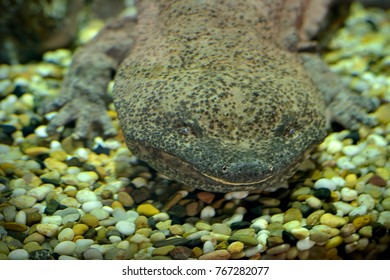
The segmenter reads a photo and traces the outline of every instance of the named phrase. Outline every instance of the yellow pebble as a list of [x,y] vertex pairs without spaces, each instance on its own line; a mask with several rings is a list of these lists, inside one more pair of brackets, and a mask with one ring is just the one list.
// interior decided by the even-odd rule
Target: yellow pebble
[[87,213],[81,217],[80,221],[90,227],[93,228],[97,227],[99,224],[99,220],[94,215]]
[[339,194],[333,191],[331,191],[330,199],[332,202],[336,202],[340,200],[340,198]]
[[389,181],[390,179],[390,168],[382,167],[378,167],[376,170],[376,174],[385,180],[385,181]]
[[200,257],[203,253],[202,249],[198,247],[194,247],[192,250],[192,252],[191,257],[196,258],[196,259]]
[[236,254],[242,251],[244,247],[244,244],[243,243],[239,241],[234,241],[236,242],[232,242],[227,248],[228,251],[232,254]]
[[75,242],[80,239],[84,239],[84,237],[80,235],[76,235],[73,239],[73,242]]
[[29,148],[28,148],[23,152],[27,155],[32,157],[37,156],[44,154],[50,153],[49,152],[49,148],[45,147],[31,147]]
[[340,227],[346,224],[347,222],[347,220],[343,218],[329,213],[326,213],[320,217],[320,223],[326,225],[330,227]]
[[375,113],[374,114],[379,121],[384,124],[386,124],[390,122],[390,103],[386,103],[382,105],[375,111]]
[[77,224],[75,225],[74,225],[72,229],[73,229],[74,233],[77,237],[77,235],[82,235],[90,228],[87,225],[83,224]]
[[372,220],[371,216],[369,215],[363,215],[365,216],[361,216],[354,219],[352,223],[355,227],[357,230],[363,227],[363,226],[367,226],[367,225],[371,224]]
[[111,208],[115,209],[116,208],[120,208],[124,209],[123,205],[118,201],[114,201],[113,203],[112,201]]
[[355,174],[348,174],[345,178],[345,187],[349,187],[350,188],[355,186],[357,181],[357,175]]
[[153,216],[154,215],[160,213],[160,212],[156,207],[151,204],[146,203],[138,206],[136,211],[141,215],[143,215],[147,217]]
[[325,243],[325,248],[328,250],[336,247],[342,244],[343,242],[343,237],[340,236],[336,236],[327,241],[326,245]]

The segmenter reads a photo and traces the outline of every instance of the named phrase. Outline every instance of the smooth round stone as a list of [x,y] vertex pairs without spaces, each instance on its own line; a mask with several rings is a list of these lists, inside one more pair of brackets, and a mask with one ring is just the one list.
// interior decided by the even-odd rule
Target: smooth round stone
[[42,217],[41,223],[44,224],[54,224],[60,226],[62,222],[62,217],[58,215],[55,215],[51,216],[46,216]]
[[286,231],[291,232],[292,229],[299,228],[301,226],[301,222],[296,220],[293,220],[291,221],[284,224],[283,223],[283,227]]
[[172,220],[165,220],[167,221],[163,221],[159,222],[155,225],[157,229],[162,230],[169,230],[170,227],[172,223]]
[[248,196],[249,192],[247,191],[235,191],[237,192],[232,192],[226,193],[224,197],[226,199],[224,200],[242,199],[246,198]]
[[190,248],[183,246],[177,246],[177,247],[170,251],[170,256],[171,256],[173,260],[185,260],[189,259],[192,253],[192,251]]
[[243,243],[239,241],[235,241],[228,245],[227,250],[232,254],[236,254],[242,252],[244,248],[244,243]]
[[136,210],[140,215],[143,215],[147,217],[150,217],[159,213],[160,213],[160,210],[155,207],[154,205],[147,203],[146,203],[138,206]]
[[92,191],[88,189],[83,189],[79,191],[78,191],[76,195],[76,198],[78,202],[83,203],[91,201],[95,201],[98,200],[97,195]]
[[326,213],[321,216],[320,221],[321,224],[326,225],[332,227],[340,227],[344,226],[347,222],[344,218],[339,217],[329,213]]
[[302,218],[302,214],[300,210],[296,208],[290,208],[285,212],[283,222],[286,223],[292,221],[301,221],[303,217]]
[[308,229],[304,228],[300,227],[302,228],[294,228],[291,230],[291,234],[296,238],[300,240],[307,238],[310,234],[310,231]]
[[169,219],[171,217],[167,214],[168,213],[162,212],[159,213],[152,216],[154,221],[158,222],[161,221],[165,221]]
[[388,197],[384,199],[383,200],[381,203],[384,209],[386,210],[390,210],[390,197]]
[[213,232],[226,235],[230,235],[232,231],[230,227],[226,224],[220,223],[215,223],[211,225],[211,228],[212,232]]
[[28,260],[29,258],[29,254],[26,250],[22,249],[17,249],[12,251],[8,254],[8,258],[11,260]]
[[349,202],[355,200],[358,196],[358,192],[356,190],[345,187],[343,188],[342,188],[340,193],[341,195],[341,199],[344,201]]
[[67,197],[63,198],[60,202],[60,204],[65,206],[68,207],[72,207],[77,208],[81,205],[80,204],[75,198],[71,197]]
[[62,217],[65,217],[66,215],[73,214],[80,214],[79,209],[71,207],[61,210],[58,210],[54,212],[54,215],[58,215]]
[[19,195],[21,196],[17,196],[10,199],[9,202],[18,208],[21,209],[31,208],[37,201],[37,200],[35,197],[27,195]]
[[87,201],[82,204],[82,210],[86,212],[87,213],[91,212],[94,209],[98,208],[102,208],[103,206],[103,205],[101,201]]
[[134,204],[134,200],[130,195],[129,193],[122,191],[118,193],[118,201],[121,202],[124,207],[132,207]]
[[26,212],[21,210],[22,211],[18,211],[15,217],[15,222],[21,224],[25,225],[27,221],[27,216]]
[[98,249],[92,248],[88,248],[83,254],[83,258],[86,260],[103,260],[103,255]]
[[38,244],[42,244],[45,240],[45,236],[43,234],[36,232],[35,232],[30,235],[26,237],[23,243],[26,244],[32,242],[37,242]]
[[363,227],[368,225],[372,223],[372,217],[369,215],[364,215],[362,216],[356,217],[352,222],[352,223],[355,227],[358,230]]
[[38,233],[42,234],[49,237],[55,236],[57,233],[59,228],[58,225],[54,224],[38,224],[36,228]]
[[[154,243],[158,241],[161,241],[166,239],[166,237],[164,233],[160,232],[156,232],[152,234],[149,239],[150,239],[151,242]],[[174,235],[181,235],[179,234],[170,232]],[[181,231],[181,233],[182,235],[184,231]],[[173,227],[175,226],[171,226],[171,228]]]
[[356,232],[356,228],[355,227],[352,223],[349,223],[345,225],[340,229],[340,234],[342,237],[346,237],[351,235],[352,234]]
[[65,241],[69,241],[73,240],[74,236],[74,231],[70,228],[66,228],[62,230],[58,235],[58,237],[57,237],[60,242]]
[[95,173],[97,172],[89,171],[82,171],[76,175],[76,179],[77,178],[79,182],[91,184],[97,181],[99,178],[98,174]]
[[323,188],[330,189],[328,190],[332,191],[336,190],[336,184],[331,180],[326,178],[322,178],[318,180],[314,183],[314,188],[316,189]]
[[289,250],[290,248],[290,244],[280,244],[282,245],[278,245],[268,249],[266,252],[267,252],[267,254],[273,255],[277,255],[285,252]]
[[112,249],[107,251],[104,255],[104,259],[109,260],[127,260],[131,258],[132,257],[131,252],[131,251],[123,249],[118,248],[114,248]]
[[212,228],[212,226],[210,224],[202,222],[197,222],[195,225],[196,229],[199,230],[206,230],[210,231]]
[[253,237],[249,235],[243,235],[233,234],[228,240],[228,242],[232,242],[237,241],[241,242],[246,245],[249,246],[257,246],[259,243],[256,238]]
[[74,251],[75,251],[76,245],[74,242],[70,241],[62,241],[55,246],[54,251],[56,253],[60,255],[66,255],[70,256],[73,255]]
[[16,207],[12,205],[11,205],[3,208],[4,221],[11,222],[15,221],[16,213],[17,215]]
[[173,245],[168,245],[166,246],[165,246],[153,249],[152,254],[152,256],[165,256],[169,254],[170,254],[170,252],[176,247]]
[[49,184],[46,184],[44,185],[30,189],[26,194],[36,198],[39,202],[40,201],[46,198],[46,197],[54,187],[53,185],[51,188]]
[[13,222],[4,222],[6,223],[2,224],[3,227],[8,230],[18,232],[23,232],[27,231],[28,227],[24,224]]
[[4,254],[8,255],[9,251],[9,249],[6,243],[1,241],[0,242],[0,253],[4,253]]
[[314,246],[315,245],[315,241],[312,241],[308,236],[307,238],[300,240],[296,243],[296,246],[298,250],[302,251],[307,250]]
[[135,231],[135,224],[131,222],[125,221],[118,221],[115,226],[119,232],[123,234],[124,235],[130,235],[134,233]]
[[87,225],[92,228],[94,228],[98,226],[99,224],[99,220],[94,215],[87,213],[81,217],[80,222],[81,222]]
[[201,210],[200,217],[202,220],[206,220],[206,221],[215,216],[216,212],[214,208],[210,206],[207,206],[205,207]]
[[83,224],[75,224],[72,229],[74,232],[75,236],[79,235],[81,236],[85,234],[83,233],[86,233],[88,229],[89,229],[87,225]]
[[362,227],[359,231],[359,235],[367,238],[371,238],[373,235],[373,231],[372,226],[366,226]]
[[308,197],[305,201],[311,208],[316,209],[320,209],[322,205],[322,201],[316,197],[314,196],[310,196],[312,197]]
[[35,242],[31,242],[26,244],[23,246],[23,249],[27,251],[29,253],[30,253],[37,250],[42,250],[43,248],[39,243]]
[[199,257],[199,260],[228,260],[230,257],[230,252],[226,250],[216,250],[216,251],[205,254]]
[[107,219],[110,215],[106,210],[103,209],[105,208],[96,208],[92,210],[91,210],[90,214],[94,215],[98,220],[103,220]]
[[373,210],[375,206],[375,200],[371,195],[367,194],[360,194],[358,197],[357,201],[359,205],[363,205],[367,207],[368,210]]
[[334,236],[336,237],[332,237],[325,245],[325,248],[328,250],[336,247],[342,244],[344,240],[343,239],[341,236]]
[[203,253],[206,254],[214,251],[214,246],[212,242],[208,240],[209,241],[204,242],[203,247]]
[[260,218],[256,219],[252,224],[251,227],[253,228],[257,228],[261,230],[262,230],[266,229],[268,225],[268,221],[262,218]]
[[75,214],[70,214],[63,217],[62,219],[62,223],[65,224],[69,222],[75,222],[79,220],[80,216],[80,214],[78,213],[73,213]]
[[354,208],[353,206],[347,203],[340,201],[336,201],[338,202],[334,202],[333,205],[336,209],[338,214],[344,216],[349,214]]

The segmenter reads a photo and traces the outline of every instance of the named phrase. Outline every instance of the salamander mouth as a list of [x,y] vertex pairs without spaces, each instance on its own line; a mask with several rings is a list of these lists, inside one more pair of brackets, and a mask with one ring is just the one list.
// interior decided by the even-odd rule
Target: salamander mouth
[[272,172],[263,177],[259,177],[257,180],[239,181],[228,180],[202,172],[188,162],[176,156],[169,153],[149,146],[147,147],[138,144],[133,146],[129,145],[131,151],[139,158],[145,161],[152,167],[158,171],[172,179],[199,189],[216,192],[222,192],[248,190],[259,190],[263,189],[267,190],[276,183],[285,182],[280,178],[285,178],[285,173],[289,173],[291,166],[286,169],[279,172]]

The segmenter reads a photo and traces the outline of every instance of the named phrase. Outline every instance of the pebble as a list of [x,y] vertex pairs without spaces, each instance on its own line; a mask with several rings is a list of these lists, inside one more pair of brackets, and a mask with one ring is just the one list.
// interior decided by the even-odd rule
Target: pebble
[[296,244],[297,249],[301,251],[308,250],[314,246],[316,242],[312,240],[308,237],[304,238],[306,239],[299,240]]
[[72,228],[72,229],[74,232],[75,236],[81,236],[85,234],[83,233],[86,233],[88,229],[89,229],[87,225],[83,224],[75,224]]
[[[320,209],[322,205],[322,201],[318,198],[313,196],[311,196],[309,197],[304,201],[312,208],[315,209]],[[321,188],[321,190],[324,190],[324,188]],[[330,191],[329,194],[330,196]],[[328,190],[327,188],[326,190]]]
[[59,227],[58,225],[54,224],[38,224],[36,227],[38,233],[42,234],[48,237],[52,237],[56,235],[58,231]]
[[45,240],[45,236],[43,234],[36,232],[32,233],[31,235],[27,236],[23,242],[25,244],[32,242],[37,242],[38,244],[42,244]]
[[229,251],[225,250],[216,250],[216,251],[205,254],[199,257],[199,260],[227,260],[229,259],[231,255]]
[[86,250],[85,251],[83,254],[83,258],[86,260],[103,260],[103,255],[98,249],[92,248],[90,248]]
[[273,255],[277,255],[285,252],[289,250],[290,248],[290,244],[280,244],[282,245],[278,245],[268,249],[266,252],[268,253],[266,254]]
[[76,198],[79,203],[83,203],[91,201],[97,201],[98,199],[96,194],[92,191],[88,189],[81,189],[83,190],[79,190],[76,195]]
[[303,217],[302,218],[302,214],[300,210],[296,208],[290,208],[284,213],[284,217],[283,222],[286,223],[292,221],[301,221]]
[[294,228],[291,230],[291,234],[296,238],[300,240],[307,238],[310,234],[310,231],[307,229],[302,227],[300,228]]
[[105,209],[100,208],[96,208],[92,210],[91,210],[90,214],[94,215],[99,221],[107,219],[110,215]]
[[347,223],[349,224],[345,224],[340,230],[340,234],[342,237],[346,237],[351,235],[352,234],[356,232],[356,227],[351,223]]
[[97,172],[89,171],[81,171],[83,172],[79,172],[76,176],[79,182],[85,183],[92,184],[98,180],[99,178],[98,174],[95,173]]
[[176,246],[175,248],[170,251],[170,256],[171,256],[173,260],[185,260],[189,259],[192,253],[192,251],[190,248],[183,246]]
[[81,209],[87,213],[91,212],[94,209],[98,208],[102,208],[103,206],[102,202],[100,201],[88,201],[83,203],[81,208],[83,208]]
[[34,197],[38,200],[36,201],[41,201],[46,198],[46,197],[54,187],[53,185],[46,184],[35,188],[30,189],[27,193],[27,195]]
[[205,207],[201,210],[200,217],[202,220],[206,220],[206,221],[215,216],[216,212],[214,208],[210,206],[207,206]]
[[214,251],[214,247],[213,243],[209,240],[208,239],[205,243],[204,241],[203,248],[203,253],[206,254]]
[[205,191],[197,193],[197,198],[202,201],[208,204],[212,203],[215,197],[215,194],[211,192],[206,192]]
[[26,250],[22,249],[18,249],[11,251],[8,255],[8,259],[13,260],[28,260],[29,258],[29,254]]
[[125,207],[132,207],[134,204],[134,200],[130,195],[129,193],[122,191],[118,193],[118,201]]
[[249,246],[257,246],[259,243],[256,238],[253,237],[248,235],[233,234],[228,240],[228,242],[232,242],[237,241],[241,242],[246,245]]
[[358,230],[363,227],[372,223],[372,219],[370,215],[363,215],[365,216],[360,216],[355,218],[352,222],[352,223],[357,230]]
[[27,195],[22,195],[11,198],[9,201],[10,203],[20,209],[24,209],[32,207],[37,201],[37,199],[35,197]]
[[58,254],[61,255],[65,255],[72,256],[76,248],[76,244],[74,242],[70,241],[62,241],[55,246],[53,251]]
[[236,254],[242,251],[243,251],[244,247],[244,243],[243,243],[239,241],[235,241],[228,245],[227,250],[232,254]]
[[135,231],[135,224],[131,222],[127,221],[118,221],[115,226],[120,233],[127,236],[133,234]]
[[339,217],[329,213],[326,213],[321,216],[320,221],[321,224],[326,225],[332,227],[340,227],[344,226],[347,222],[344,218]]
[[343,238],[340,236],[334,236],[336,237],[332,237],[325,245],[325,248],[328,250],[336,247],[342,244],[343,242]]
[[318,180],[314,183],[314,188],[316,189],[323,188],[330,189],[328,190],[332,191],[336,190],[336,184],[331,180],[326,178],[322,178]]
[[99,225],[99,221],[97,217],[91,214],[87,213],[81,217],[80,222],[84,223],[85,224],[91,228],[94,228],[98,226]]
[[64,228],[66,229],[61,230],[57,237],[60,242],[63,241],[69,241],[73,240],[74,236],[75,236],[74,231],[70,228]]
[[230,235],[232,231],[230,227],[226,224],[220,223],[215,223],[211,225],[211,228],[212,232],[213,232],[225,235]]
[[306,222],[309,226],[313,226],[319,223],[320,221],[320,219],[325,212],[324,210],[318,210],[312,213],[306,218]]
[[341,197],[343,201],[349,202],[355,200],[358,196],[358,192],[356,190],[345,187],[343,189],[342,187],[340,194],[341,192]]
[[80,216],[80,214],[79,213],[75,213],[73,214],[69,214],[63,217],[62,219],[62,223],[65,224],[69,222],[75,222],[79,220]]
[[141,215],[143,215],[147,217],[150,217],[159,213],[160,213],[160,210],[155,207],[154,205],[147,203],[146,204],[142,204],[137,207],[136,211]]
[[51,216],[46,216],[42,217],[41,222],[43,224],[54,224],[58,226],[60,226],[62,224],[62,220],[63,218],[61,216],[57,215],[53,215]]
[[4,218],[5,221],[10,222],[14,221],[17,213],[16,208],[15,206],[11,205],[3,208],[3,212]]

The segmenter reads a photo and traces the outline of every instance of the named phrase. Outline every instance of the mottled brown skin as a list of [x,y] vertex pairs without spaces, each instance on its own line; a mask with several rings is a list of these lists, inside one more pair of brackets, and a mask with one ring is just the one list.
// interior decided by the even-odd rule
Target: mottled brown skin
[[[76,73],[87,67],[79,65],[94,61],[107,65],[98,69],[103,75],[87,75],[80,82],[87,90],[76,89],[78,95],[97,103],[98,97],[84,92],[102,91],[102,85],[94,89],[97,76],[103,84],[109,81],[108,71],[114,69],[121,62],[115,81],[114,100],[126,141],[131,151],[159,171],[174,179],[201,189],[223,192],[241,190],[272,190],[279,187],[293,174],[304,155],[325,137],[327,128],[326,105],[331,105],[335,119],[353,129],[361,122],[369,124],[373,121],[365,115],[365,109],[374,109],[375,103],[345,91],[320,60],[314,56],[298,54],[299,46],[307,43],[302,31],[312,18],[306,12],[309,6],[305,0],[264,0],[152,1],[144,0],[139,2],[138,21],[126,20],[105,29],[97,40],[80,53],[86,57],[82,63],[75,62],[71,69]],[[54,120],[48,127],[50,132],[65,122],[61,120]],[[110,131],[109,122],[105,119],[101,121],[106,132]],[[84,136],[86,126],[79,125],[77,132]],[[101,55],[98,61],[91,57],[92,53]],[[116,51],[109,50],[108,45],[117,47]],[[76,74],[67,77],[76,80]],[[62,104],[78,101],[66,100]],[[94,110],[92,105],[89,110],[92,115]],[[89,51],[99,49],[98,54]],[[111,36],[110,41],[104,36]],[[98,108],[97,115],[102,115]]]

